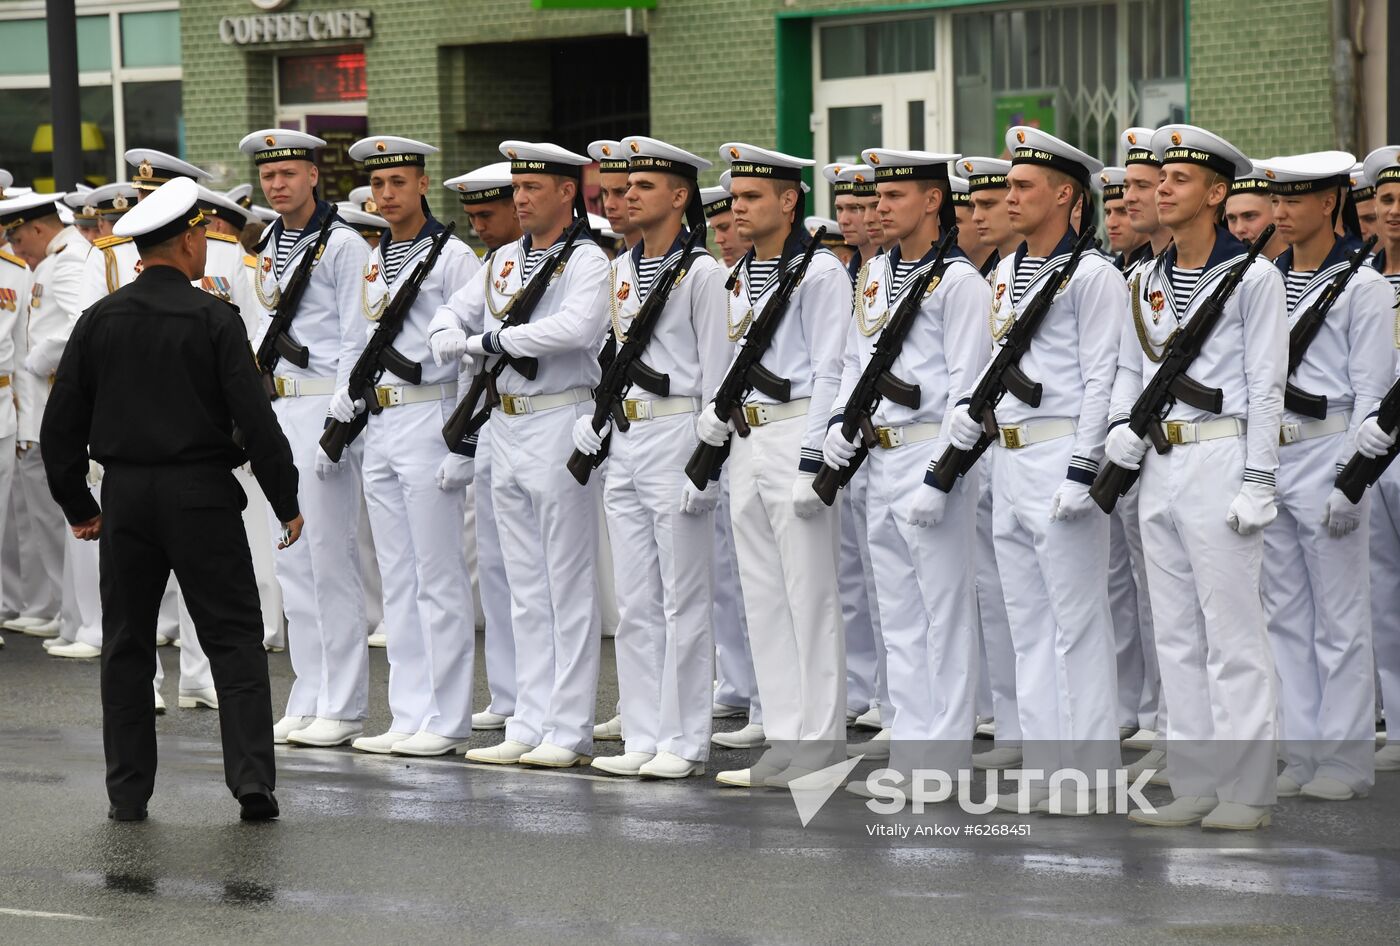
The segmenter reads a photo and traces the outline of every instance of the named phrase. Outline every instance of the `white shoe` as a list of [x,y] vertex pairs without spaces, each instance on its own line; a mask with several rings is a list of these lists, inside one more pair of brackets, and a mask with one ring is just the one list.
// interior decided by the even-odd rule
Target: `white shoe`
[[1299,793],[1304,798],[1320,801],[1345,801],[1361,797],[1351,787],[1337,779],[1327,776],[1317,776],[1301,787]]
[[1134,726],[1119,726],[1119,735],[1120,743],[1135,735],[1138,731],[1138,727]]
[[1254,806],[1231,802],[1222,802],[1204,817],[1201,823],[1204,830],[1233,830],[1237,831],[1252,830],[1271,825],[1271,808],[1261,806]]
[[995,795],[994,808],[999,811],[1021,814],[1027,814],[1035,811],[1049,796],[1048,790],[1044,788],[1032,788],[1027,792],[1024,811],[1022,807],[1021,796],[1019,792],[1005,792]]
[[59,619],[50,620],[28,625],[20,629],[23,634],[34,637],[43,638],[53,638],[59,636]]
[[217,694],[213,687],[190,690],[179,690],[178,703],[179,708],[186,709],[194,708],[201,705],[214,710],[219,710]]
[[884,728],[882,722],[881,711],[879,705],[873,705],[864,713],[859,715],[852,721],[848,721],[848,725],[853,725],[857,728],[869,729],[878,731]]
[[175,641],[171,637],[157,633],[155,640],[156,646],[157,648],[169,646]]
[[1278,798],[1288,798],[1297,797],[1301,794],[1302,785],[1294,779],[1286,774],[1280,774],[1276,780],[1276,789]]
[[421,731],[391,746],[391,752],[396,755],[423,757],[431,757],[457,753],[468,746],[470,740],[442,736],[426,731]]
[[736,731],[714,733],[711,738],[711,743],[725,748],[738,749],[754,748],[763,745],[765,741],[765,734],[762,724],[750,723]]
[[504,729],[508,718],[507,716],[486,710],[472,714],[471,722],[472,729],[476,731],[488,731]]
[[0,623],[0,628],[22,633],[28,627],[48,622],[46,619],[34,617],[24,617],[20,616],[1,622]]
[[975,737],[995,739],[996,733],[996,726],[994,718],[978,722],[975,728]]
[[75,641],[70,643],[51,647],[47,649],[48,654],[53,657],[83,659],[93,659],[101,656],[101,649],[80,641]]
[[858,756],[873,760],[884,760],[889,758],[890,750],[889,742],[891,738],[890,730],[882,728],[871,740],[861,743],[849,743],[846,748],[847,758],[854,758]]
[[1007,746],[973,754],[972,761],[974,768],[981,770],[993,770],[1018,767],[1023,762],[1023,750],[1018,746]]
[[1038,813],[1056,816],[1085,816],[1097,814],[1096,797],[1092,791],[1080,791],[1072,787],[1063,789],[1047,798],[1033,809]]
[[623,741],[621,715],[616,715],[603,723],[595,725],[593,731],[593,737],[595,741],[604,741],[608,742]]
[[265,644],[264,648],[267,653],[281,653],[285,652],[286,647],[274,644]]
[[385,633],[381,631],[377,631],[367,636],[367,646],[371,648],[387,648],[387,637]]
[[172,642],[173,647],[176,649],[182,649],[182,640],[179,638],[175,638]]
[[317,717],[311,724],[288,735],[287,740],[289,744],[308,747],[335,747],[349,743],[363,734],[363,722],[358,720],[340,720]]
[[1151,750],[1158,735],[1155,731],[1144,729],[1138,729],[1123,740],[1121,744],[1124,748],[1147,751]]
[[520,756],[518,762],[523,765],[553,768],[568,768],[587,765],[592,761],[591,757],[546,742]]
[[153,689],[154,699],[154,708],[156,715],[164,715],[167,708],[159,689]]
[[848,727],[854,724],[856,720],[861,715],[858,711],[848,708],[846,711],[846,723]]
[[41,643],[42,648],[47,652],[57,646],[64,646],[74,642],[65,640],[61,637],[55,636],[55,637],[44,639]]
[[705,774],[705,762],[688,760],[668,751],[662,751],[641,767],[638,773],[642,778],[678,779]]
[[303,729],[315,722],[315,716],[285,716],[273,726],[273,739],[274,745],[283,745],[288,744],[288,738],[291,733]]
[[825,770],[814,770],[801,766],[793,765],[763,779],[762,786],[770,788],[795,788],[799,790],[807,790],[832,787],[840,787],[840,783],[833,774]]
[[1134,810],[1128,814],[1129,821],[1139,824],[1160,827],[1183,827],[1196,824],[1217,808],[1217,799],[1212,796],[1180,796],[1168,804],[1149,812],[1143,809]]
[[638,776],[643,766],[655,758],[655,754],[638,751],[633,752],[626,752],[621,755],[601,757],[595,757],[591,763],[591,767],[609,774],[621,776]]
[[512,740],[506,740],[494,746],[485,747],[468,750],[464,755],[468,761],[502,765],[517,764],[525,753],[532,751],[535,747],[528,744]]
[[746,716],[749,708],[730,705],[717,702],[712,702],[712,718],[717,719],[733,718]]
[[389,754],[393,746],[411,737],[414,734],[392,730],[375,737],[361,737],[352,741],[351,747],[356,750],[367,753],[376,754]]
[[[1166,771],[1166,755],[1164,751],[1154,749],[1147,752],[1138,760],[1126,767],[1126,776],[1129,783],[1133,782],[1144,772],[1152,773],[1149,778],[1156,778]],[[1149,784],[1159,784],[1150,781]]]
[[1388,744],[1375,753],[1375,771],[1380,772],[1391,772],[1400,771],[1400,741],[1395,744]]

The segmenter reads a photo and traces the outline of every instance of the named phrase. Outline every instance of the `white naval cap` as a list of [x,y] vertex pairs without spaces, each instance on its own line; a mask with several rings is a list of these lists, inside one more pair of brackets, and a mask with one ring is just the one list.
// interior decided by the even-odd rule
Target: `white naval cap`
[[1121,133],[1120,142],[1123,155],[1124,167],[1136,164],[1141,164],[1159,167],[1161,163],[1152,147],[1152,138],[1156,129],[1141,127],[1132,127]]
[[269,224],[279,219],[279,214],[275,211],[269,208],[258,205],[251,205],[249,209],[253,217],[262,222]]
[[607,139],[600,139],[590,143],[587,148],[587,155],[599,164],[599,173],[610,174],[626,174],[629,170],[627,158],[622,141]]
[[581,180],[583,167],[591,163],[590,158],[567,150],[557,145],[545,142],[535,143],[517,140],[507,140],[500,143],[499,150],[510,161],[512,174],[551,174]]
[[6,169],[0,168],[0,199],[4,199],[6,190],[12,187],[14,180],[13,175]]
[[59,214],[65,193],[43,194],[31,192],[23,195],[14,196],[0,201],[0,227],[8,231],[32,221]]
[[189,178],[176,178],[155,189],[113,226],[114,235],[133,238],[138,248],[143,249],[158,245],[192,228],[205,226],[206,217],[198,205],[200,186]]
[[1256,163],[1270,183],[1270,193],[1281,196],[1294,196],[1350,187],[1351,170],[1355,163],[1354,154],[1338,151],[1324,151],[1297,155],[1276,157]]
[[645,136],[626,136],[621,143],[627,156],[629,171],[657,171],[669,173],[695,180],[700,172],[711,167],[713,162],[658,139]]
[[717,185],[728,193],[732,192],[731,191],[732,176],[729,170],[725,170],[720,175]]
[[870,148],[862,152],[862,157],[866,164],[873,168],[875,181],[880,182],[901,179],[948,181],[950,177],[949,162],[958,160],[962,155],[936,153],[921,151],[903,151],[881,148]]
[[314,161],[314,150],[326,145],[326,141],[316,136],[293,130],[274,128],[252,132],[240,140],[238,148],[241,152],[252,157],[256,165],[291,160]]
[[[365,211],[359,204],[353,201],[337,202],[338,215],[341,219],[359,231],[362,235],[377,235],[377,231],[388,229],[390,225],[383,218]],[[372,234],[366,232],[374,230]]]
[[998,158],[979,156],[963,156],[954,163],[953,169],[957,177],[961,177],[967,181],[969,193],[975,193],[982,190],[1008,188],[1007,176],[1011,168],[1011,162]]
[[739,177],[757,177],[802,182],[802,170],[815,164],[812,159],[796,157],[772,150],[740,142],[728,142],[718,150],[722,158],[730,164],[729,172],[732,179]]
[[136,188],[127,183],[117,182],[89,190],[82,203],[83,211],[95,216],[118,216],[127,212],[135,205],[139,197],[139,193]]
[[1121,200],[1124,196],[1126,168],[1117,166],[1105,166],[1092,180],[1093,188],[1096,194],[1105,202]]
[[213,179],[210,173],[184,160],[155,149],[136,148],[127,150],[124,155],[125,162],[135,168],[131,184],[139,190],[150,191],[171,180],[178,178],[188,178],[202,183]]
[[607,239],[616,240],[621,240],[622,236],[610,228],[610,224],[606,217],[590,212],[587,215],[590,230],[594,233]]
[[1353,202],[1359,204],[1374,199],[1375,195],[1375,186],[1366,175],[1363,163],[1356,163],[1350,171],[1350,188]]
[[215,217],[228,223],[238,230],[242,230],[248,223],[250,212],[222,193],[199,186],[197,204],[209,216]]
[[65,226],[74,225],[78,221],[72,209],[67,206],[67,204],[61,203],[57,205],[58,215],[61,223]]
[[823,170],[823,174],[832,185],[834,194],[861,197],[874,196],[874,169],[867,164],[857,163],[853,164],[829,164]]
[[510,200],[514,194],[509,161],[494,163],[446,180],[443,185],[453,191],[464,206],[502,200]]
[[347,196],[346,201],[363,210],[373,213],[375,209],[372,205],[374,203],[372,197],[372,188],[368,185],[362,185],[352,189]]
[[435,146],[411,139],[393,136],[370,136],[357,141],[350,146],[348,153],[351,159],[361,164],[366,171],[408,166],[422,168],[426,166],[426,157],[439,151]]
[[829,247],[838,247],[846,245],[838,223],[832,219],[819,216],[807,216],[804,220],[804,226],[809,234],[814,235],[819,228],[825,228],[822,244]]
[[1373,151],[1367,155],[1363,163],[1365,177],[1376,190],[1383,185],[1400,183],[1400,146],[1387,145]]
[[840,182],[840,175],[843,170],[852,165],[840,163],[828,163],[822,169],[822,174],[829,184],[835,185]]
[[252,207],[252,185],[248,183],[244,183],[236,186],[224,192],[224,195],[246,210]]
[[700,191],[700,199],[704,214],[707,219],[728,211],[732,209],[732,197],[727,189],[719,186],[703,188]]
[[971,193],[969,184],[967,180],[957,175],[950,175],[949,180],[951,202],[956,207],[971,207]]
[[1260,164],[1256,162],[1251,162],[1251,169],[1248,174],[1237,177],[1230,183],[1229,196],[1240,194],[1256,194],[1268,198],[1270,191],[1270,182]]
[[95,189],[82,182],[76,182],[72,191],[67,192],[63,198],[63,204],[71,210],[77,211],[80,218],[94,219],[96,214],[87,214],[82,211],[87,202],[87,196]]
[[1050,168],[1066,174],[1088,188],[1090,179],[1104,167],[1102,162],[1055,136],[1036,128],[1022,125],[1009,128],[1005,137],[1006,146],[1012,155],[1012,165],[1032,165]]
[[1158,128],[1152,137],[1152,147],[1161,164],[1182,163],[1195,164],[1216,172],[1229,181],[1252,174],[1254,170],[1253,162],[1228,141],[1212,132],[1189,124],[1173,124]]

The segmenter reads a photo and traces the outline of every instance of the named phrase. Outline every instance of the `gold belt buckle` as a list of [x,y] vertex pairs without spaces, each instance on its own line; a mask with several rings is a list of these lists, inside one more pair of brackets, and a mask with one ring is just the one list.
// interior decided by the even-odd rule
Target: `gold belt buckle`
[[289,379],[279,376],[274,376],[274,387],[276,392],[279,397],[287,397],[291,396],[290,391],[294,388],[293,384],[289,383]]
[[902,441],[897,435],[895,428],[887,427],[878,427],[876,431],[877,440],[880,447],[884,449],[891,449],[901,445]]
[[508,415],[514,415],[526,413],[526,403],[524,398],[509,394],[501,394],[501,406],[504,412]]
[[761,413],[761,405],[755,404],[745,404],[743,409],[746,421],[750,427],[762,426],[764,423]]
[[1167,442],[1173,445],[1182,445],[1186,443],[1185,435],[1186,423],[1179,421],[1167,421],[1165,424],[1165,431]]
[[650,418],[650,411],[646,409],[642,401],[638,399],[625,399],[623,402],[623,408],[624,416],[630,421],[636,421]]
[[1000,428],[1001,440],[1004,447],[1008,449],[1019,449],[1024,446],[1021,435],[1021,429],[1018,425],[1013,427],[1004,427]]
[[397,403],[394,397],[395,389],[389,386],[377,386],[374,390],[377,403],[380,408],[384,408],[393,406]]

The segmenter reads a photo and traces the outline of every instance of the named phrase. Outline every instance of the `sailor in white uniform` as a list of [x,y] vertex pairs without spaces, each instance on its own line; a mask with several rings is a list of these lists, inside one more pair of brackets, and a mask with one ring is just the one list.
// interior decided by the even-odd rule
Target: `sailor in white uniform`
[[290,443],[299,473],[299,500],[309,523],[304,539],[275,556],[288,624],[288,647],[295,676],[284,717],[274,726],[274,743],[324,747],[346,744],[362,735],[367,708],[368,664],[364,595],[356,551],[359,513],[360,444],[353,444],[336,464],[318,447],[333,392],[345,384],[357,351],[365,344],[361,289],[369,250],[353,228],[339,221],[326,226],[333,206],[315,196],[319,174],[312,155],[325,141],[300,132],[268,128],[245,136],[238,147],[256,163],[263,194],[280,217],[267,228],[258,247],[254,288],[262,318],[258,343],[269,329],[283,292],[302,266],[310,266],[306,288],[288,327],[288,338],[308,351],[306,368],[282,357],[274,367],[275,411]]

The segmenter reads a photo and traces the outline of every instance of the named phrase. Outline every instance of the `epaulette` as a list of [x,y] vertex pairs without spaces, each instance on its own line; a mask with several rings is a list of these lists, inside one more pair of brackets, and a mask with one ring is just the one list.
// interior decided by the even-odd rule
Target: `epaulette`
[[23,259],[6,251],[0,250],[0,258],[16,265],[22,268],[27,268],[27,265]]
[[100,249],[106,249],[106,248],[130,242],[132,238],[113,235],[99,238],[92,242],[94,246]]
[[240,238],[231,235],[219,233],[206,233],[208,239],[212,239],[230,243],[238,243]]
[[257,268],[257,256],[244,254],[243,261],[244,265],[249,268]]

